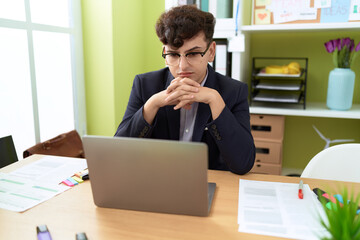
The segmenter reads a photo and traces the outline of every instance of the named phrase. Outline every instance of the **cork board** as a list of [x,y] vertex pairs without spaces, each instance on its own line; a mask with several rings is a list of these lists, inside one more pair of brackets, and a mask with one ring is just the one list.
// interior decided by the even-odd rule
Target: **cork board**
[[253,0],[252,19],[252,24],[255,25],[278,24],[321,23],[344,22],[360,22],[360,0]]

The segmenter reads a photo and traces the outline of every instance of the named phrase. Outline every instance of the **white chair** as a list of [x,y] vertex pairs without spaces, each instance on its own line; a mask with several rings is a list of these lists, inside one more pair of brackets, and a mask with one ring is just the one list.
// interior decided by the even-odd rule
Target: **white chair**
[[311,178],[331,180],[345,181],[352,182],[360,182],[360,144],[351,143],[349,144],[343,144],[337,145],[327,148],[320,152],[312,158],[306,167],[301,175],[302,178]]

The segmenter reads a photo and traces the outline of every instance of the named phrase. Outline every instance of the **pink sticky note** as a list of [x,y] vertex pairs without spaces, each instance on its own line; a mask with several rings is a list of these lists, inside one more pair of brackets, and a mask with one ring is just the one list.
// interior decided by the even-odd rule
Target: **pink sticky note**
[[65,180],[61,182],[68,186],[72,187],[75,185],[73,183],[66,179],[67,180]]

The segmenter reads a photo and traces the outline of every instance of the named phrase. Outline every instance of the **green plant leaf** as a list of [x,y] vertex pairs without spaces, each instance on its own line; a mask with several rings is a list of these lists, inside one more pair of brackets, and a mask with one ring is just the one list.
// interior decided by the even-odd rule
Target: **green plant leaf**
[[353,62],[356,58],[358,54],[360,51],[356,52],[353,52],[350,57],[349,64],[351,68]]
[[347,47],[345,46],[339,51],[338,56],[338,67],[340,68],[344,68],[345,60],[345,55],[347,51]]
[[338,49],[336,48],[333,53],[332,52],[334,66],[337,68],[339,67],[338,62]]
[[342,190],[343,205],[338,201],[335,203],[330,202],[331,208],[330,210],[327,206],[329,205],[324,197],[319,197],[320,200],[325,212],[328,222],[329,223],[325,223],[322,219],[321,223],[330,234],[332,238],[323,238],[323,240],[327,239],[336,240],[360,240],[360,216],[356,212],[360,201],[360,194],[355,198],[353,194],[350,197],[346,188]]

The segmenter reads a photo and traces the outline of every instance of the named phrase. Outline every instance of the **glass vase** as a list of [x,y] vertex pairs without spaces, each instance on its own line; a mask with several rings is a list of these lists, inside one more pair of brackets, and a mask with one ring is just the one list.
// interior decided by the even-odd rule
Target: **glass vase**
[[336,68],[330,71],[328,82],[327,101],[326,103],[328,108],[334,110],[349,110],[352,106],[354,88],[355,78],[355,73],[351,69],[347,68]]

